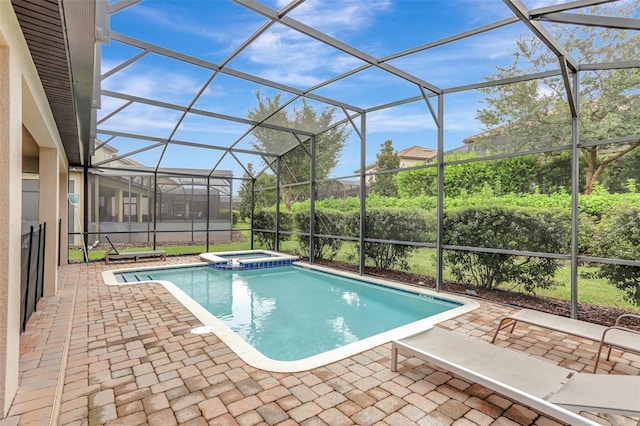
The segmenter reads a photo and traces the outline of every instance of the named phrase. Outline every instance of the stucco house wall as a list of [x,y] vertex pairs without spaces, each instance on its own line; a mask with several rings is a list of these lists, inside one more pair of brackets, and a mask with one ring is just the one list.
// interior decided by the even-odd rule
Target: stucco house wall
[[[65,196],[68,165],[60,137],[47,99],[10,1],[0,1],[0,199],[4,201],[0,205],[0,262],[0,418],[5,417],[17,390],[20,330],[20,310],[22,199],[23,172],[35,173],[39,181],[38,202],[38,222],[47,222],[44,282],[44,296],[51,296],[57,292],[57,283],[59,219],[66,216],[63,192]],[[66,226],[62,226],[62,232],[66,232]]]

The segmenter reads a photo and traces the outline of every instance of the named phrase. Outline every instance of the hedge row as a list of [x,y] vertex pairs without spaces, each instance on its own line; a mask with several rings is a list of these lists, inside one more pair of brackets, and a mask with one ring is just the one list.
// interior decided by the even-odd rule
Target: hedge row
[[[367,209],[365,224],[365,238],[413,242],[435,240],[435,212],[426,213],[419,210],[395,209]],[[302,234],[297,238],[301,252],[308,256],[312,249],[316,259],[333,259],[342,246],[342,240],[326,237],[314,237],[312,248],[309,236],[304,234],[308,232],[311,214],[307,211],[298,211],[292,214],[280,211],[280,231],[290,232],[294,229]],[[339,210],[317,209],[315,213],[315,234],[355,237],[360,236],[360,211],[343,212]],[[406,268],[408,255],[415,247],[402,244],[379,243],[365,242],[364,249],[365,259],[370,260],[376,267],[385,269],[396,265]],[[275,209],[261,209],[255,213],[253,225],[255,229],[276,230]],[[275,246],[275,236],[274,232],[255,231],[256,238],[265,247],[272,250]],[[289,240],[289,234],[280,234],[280,241]]]
[[[443,244],[450,245],[562,254],[568,254],[570,249],[570,215],[567,209],[490,206],[492,207],[448,208],[443,217]],[[557,260],[533,256],[521,256],[485,252],[446,250],[444,259],[457,280],[486,288],[496,287],[505,282],[516,284],[528,292],[554,285],[553,278],[560,264]],[[580,215],[579,234],[580,251],[604,258],[636,260],[640,258],[640,205],[623,205],[616,207],[598,221],[586,213]],[[436,242],[436,210],[385,208],[367,208],[365,220],[365,238],[407,242]],[[405,270],[410,255],[418,246],[390,243],[367,242],[361,247],[357,245],[358,255],[362,249],[365,260],[377,268],[388,269],[395,267]],[[318,208],[315,217],[315,234],[360,237],[360,212]],[[601,264],[598,275],[625,292],[629,300],[640,305],[640,268],[621,265]],[[311,248],[309,236],[299,235],[298,241],[301,252],[308,256],[312,249],[316,259],[333,259],[342,246],[342,240],[328,237],[315,237]],[[300,210],[293,213],[280,211],[280,231],[307,233],[310,221],[309,212]],[[255,212],[253,228],[275,230],[275,209],[263,209]],[[270,249],[275,248],[275,233],[256,231],[256,236],[262,245]],[[280,234],[281,241],[290,240],[290,234]]]
[[[468,193],[462,192],[460,196],[455,197],[445,196],[445,208],[484,207],[519,207],[537,209],[560,209],[571,210],[571,194],[564,193],[543,194],[539,193],[523,194],[511,193],[497,196],[494,189],[488,186],[483,186],[481,190],[475,193]],[[634,192],[615,194],[610,194],[600,186],[596,186],[593,193],[589,195],[580,195],[578,200],[580,212],[599,218],[613,211],[618,205],[633,205],[640,206],[640,193]],[[437,208],[437,198],[433,196],[422,195],[409,198],[384,197],[373,193],[367,195],[365,204],[367,208],[390,208],[431,210]],[[316,202],[316,208],[346,211],[359,211],[360,205],[360,197],[351,197],[343,199],[330,198]],[[305,201],[297,202],[292,205],[292,211],[309,211],[309,200]]]
[[[568,248],[570,222],[568,216],[562,212],[550,210],[540,211],[518,208],[476,208],[453,210],[444,216],[444,243],[453,245],[487,247],[557,253],[567,252]],[[426,212],[417,209],[371,208],[366,210],[365,223],[365,238],[370,239],[410,242],[436,242],[436,215],[434,210]],[[418,248],[414,245],[372,242],[365,242],[362,247],[358,246],[358,255],[361,249],[365,259],[378,268],[387,269],[394,267],[409,268],[407,263],[410,253]],[[360,211],[343,212],[338,210],[316,209],[315,234],[360,237]],[[341,248],[342,240],[326,237],[315,237],[310,248],[310,238],[303,234],[298,239],[301,252],[307,255],[312,251],[316,259],[333,259]],[[510,263],[515,270],[514,256],[499,255],[487,258],[474,258],[474,262],[495,269],[498,262],[503,269],[490,272],[480,280],[491,286],[497,285],[507,278],[513,279],[517,272],[505,273],[503,264]],[[293,221],[289,213],[280,212],[281,221],[280,230],[307,233],[310,221],[309,212],[299,211],[293,214]],[[258,229],[275,230],[275,209],[265,209],[255,212],[254,227]],[[462,277],[470,270],[467,265],[474,256],[461,252],[459,256],[449,255],[449,261],[454,265],[453,271]],[[272,250],[275,245],[275,234],[271,232],[255,231],[259,242]],[[540,273],[556,271],[548,269],[556,264],[539,261],[548,268],[539,273],[530,268],[527,272],[532,280],[539,281],[543,286],[548,281]],[[290,239],[288,234],[281,234],[281,241]],[[534,287],[523,282],[528,291]]]

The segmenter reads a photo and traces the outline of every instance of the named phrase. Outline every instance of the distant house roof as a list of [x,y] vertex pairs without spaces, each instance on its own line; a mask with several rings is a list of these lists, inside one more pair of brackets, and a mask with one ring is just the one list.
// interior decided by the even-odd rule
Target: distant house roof
[[[495,149],[509,144],[509,138],[505,133],[505,126],[502,126],[473,135],[469,136],[463,139],[463,145],[457,148],[447,151],[446,154],[475,152],[479,154],[485,154],[490,146]],[[484,144],[478,144],[478,142],[484,142]]]
[[416,145],[405,149],[398,152],[398,156],[402,159],[408,159],[426,161],[430,160],[437,155],[437,150],[435,150]]
[[497,145],[505,144],[508,140],[508,138],[505,134],[505,126],[502,126],[492,129],[473,135],[467,137],[462,140],[465,145],[473,144],[481,140],[491,140],[492,144]]
[[[400,159],[401,163],[401,167],[408,162],[413,163],[421,161],[429,161],[437,156],[437,150],[435,150],[416,145],[409,147],[397,152],[397,154]],[[365,171],[371,171],[377,169],[377,162],[373,162],[366,166]],[[356,169],[355,173],[359,173],[360,171]]]

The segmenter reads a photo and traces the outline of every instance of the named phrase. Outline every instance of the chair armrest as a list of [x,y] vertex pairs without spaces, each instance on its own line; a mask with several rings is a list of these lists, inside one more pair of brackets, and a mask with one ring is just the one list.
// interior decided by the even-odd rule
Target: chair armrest
[[640,331],[620,326],[615,326],[615,325],[606,328],[603,332],[601,340],[601,345],[604,344],[613,345],[625,348],[629,350],[640,351],[640,347],[634,347],[626,346],[630,343],[639,343],[634,340],[631,342],[627,341],[623,342],[619,342],[623,344],[621,345],[614,343],[608,343],[606,339],[606,335],[610,332],[616,330],[640,336]]
[[640,327],[640,315],[636,314],[622,314],[617,318],[615,322],[615,326],[618,326],[625,327],[628,329],[632,326],[625,326],[620,324],[622,319],[627,318],[634,318],[638,320],[638,324],[636,326]]

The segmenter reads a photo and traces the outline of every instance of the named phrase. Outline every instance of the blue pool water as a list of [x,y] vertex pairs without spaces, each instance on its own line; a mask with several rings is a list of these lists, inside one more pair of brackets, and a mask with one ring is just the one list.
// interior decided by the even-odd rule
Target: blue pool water
[[455,302],[369,283],[323,272],[295,266],[290,266],[258,270],[226,271],[216,270],[206,265],[184,268],[160,269],[118,274],[117,279],[121,282],[129,282],[141,279],[170,281],[205,308],[248,343],[270,359],[282,361],[299,360],[331,350],[457,307],[462,305]]

